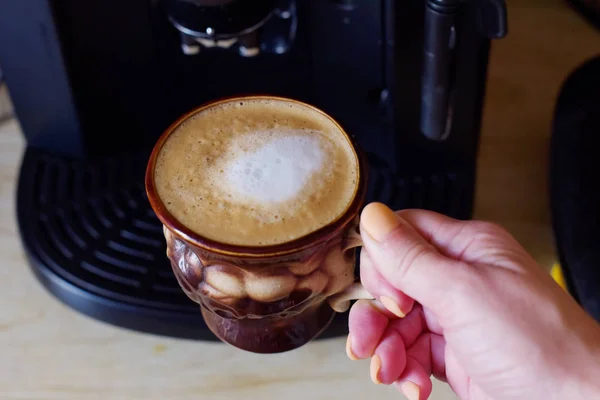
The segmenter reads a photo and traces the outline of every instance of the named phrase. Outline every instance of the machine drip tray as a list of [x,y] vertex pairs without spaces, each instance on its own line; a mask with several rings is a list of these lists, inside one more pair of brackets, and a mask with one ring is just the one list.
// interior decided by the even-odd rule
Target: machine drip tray
[[[178,286],[167,258],[161,223],[150,208],[144,188],[144,177],[147,154],[82,162],[50,154],[29,147],[25,153],[19,179],[17,198],[18,222],[23,243],[33,270],[48,290],[69,306],[91,317],[126,328],[162,335],[203,340],[217,340],[204,324],[199,307],[185,296]],[[427,208],[461,219],[470,218],[473,196],[474,170],[456,171],[429,176],[398,177],[381,168],[371,167],[369,200],[382,201],[397,209],[412,207]],[[337,315],[331,326],[320,338],[347,335],[347,313]]]

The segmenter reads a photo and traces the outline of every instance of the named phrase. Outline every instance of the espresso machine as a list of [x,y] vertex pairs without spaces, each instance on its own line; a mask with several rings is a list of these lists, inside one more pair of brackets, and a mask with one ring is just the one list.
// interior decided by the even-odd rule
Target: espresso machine
[[[166,256],[162,226],[150,208],[143,185],[144,171],[150,150],[164,129],[188,110],[215,98],[243,94],[269,94],[294,98],[315,105],[336,118],[356,139],[369,158],[369,201],[381,201],[396,209],[421,207],[462,219],[470,218],[473,205],[477,153],[490,43],[506,34],[506,8],[503,0],[188,0],[21,0],[0,2],[0,62],[27,144],[22,162],[16,198],[20,234],[33,271],[50,292],[71,307],[87,315],[115,325],[156,334],[195,339],[216,340],[204,323],[198,306],[187,298],[176,281]],[[339,314],[322,338],[347,333],[347,314]]]

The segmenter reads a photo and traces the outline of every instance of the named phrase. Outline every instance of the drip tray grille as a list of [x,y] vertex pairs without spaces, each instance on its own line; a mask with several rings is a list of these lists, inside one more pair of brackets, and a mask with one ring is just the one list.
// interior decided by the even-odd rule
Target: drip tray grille
[[[204,323],[198,306],[190,301],[179,288],[167,259],[161,224],[150,207],[143,185],[147,154],[82,162],[48,154],[28,147],[23,160],[18,191],[18,220],[22,239],[33,269],[44,285],[66,304],[92,317],[127,328],[157,334],[194,339],[217,340]],[[371,167],[368,201],[381,201],[395,208],[427,208],[458,218],[470,218],[473,188],[473,171],[447,173],[423,177],[399,178],[383,168]],[[347,333],[347,314],[337,315],[332,325],[321,337],[337,336]]]

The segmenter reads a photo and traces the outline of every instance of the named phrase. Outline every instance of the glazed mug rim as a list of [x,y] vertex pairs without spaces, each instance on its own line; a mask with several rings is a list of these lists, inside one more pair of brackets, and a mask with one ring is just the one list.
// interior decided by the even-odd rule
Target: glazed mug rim
[[[206,102],[194,108],[180,117],[174,122],[161,134],[152,151],[145,171],[145,188],[151,206],[158,218],[165,227],[181,239],[190,244],[211,253],[239,258],[263,258],[278,257],[300,252],[313,246],[318,242],[326,241],[334,236],[357,216],[364,202],[366,194],[367,168],[364,155],[353,137],[331,116],[317,107],[299,100],[280,96],[268,95],[242,95],[220,98]],[[201,235],[188,228],[168,211],[158,194],[154,178],[154,173],[158,156],[164,144],[172,133],[184,122],[196,114],[220,104],[248,100],[273,100],[279,102],[293,103],[307,108],[327,118],[344,136],[350,145],[357,160],[358,172],[358,182],[351,202],[336,219],[318,229],[298,238],[280,244],[261,246],[237,245],[216,241]]]

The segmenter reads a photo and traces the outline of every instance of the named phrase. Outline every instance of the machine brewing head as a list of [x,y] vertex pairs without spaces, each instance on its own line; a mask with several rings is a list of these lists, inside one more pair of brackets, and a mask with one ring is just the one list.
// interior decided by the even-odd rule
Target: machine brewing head
[[295,30],[295,1],[268,0],[167,0],[165,4],[168,17],[173,26],[180,32],[182,49],[186,55],[197,55],[202,49],[217,48],[223,50],[236,49],[242,57],[252,57],[257,55],[263,50],[269,50],[269,46],[263,46],[260,33],[267,24],[272,24],[274,20],[288,20],[279,36],[286,38],[292,36],[289,32],[292,26]]

